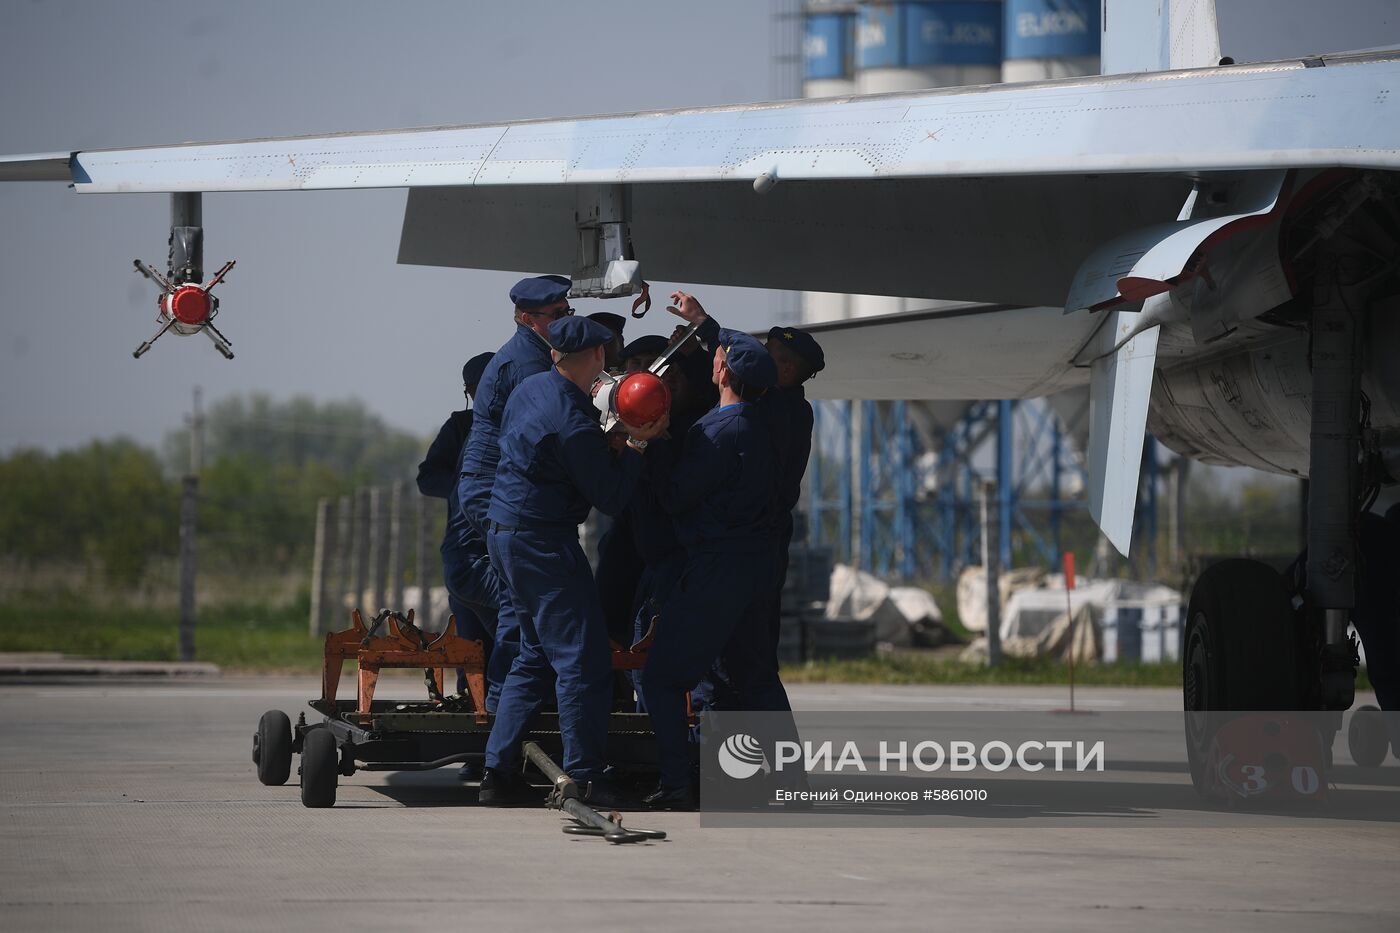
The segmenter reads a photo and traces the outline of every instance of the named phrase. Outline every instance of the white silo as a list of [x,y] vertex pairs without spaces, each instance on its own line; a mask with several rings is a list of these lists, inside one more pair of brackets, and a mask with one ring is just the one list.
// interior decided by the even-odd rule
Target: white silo
[[[852,3],[814,2],[808,4],[804,14],[803,65],[803,97],[810,98],[844,97],[855,93],[854,73],[856,5]],[[802,316],[804,323],[843,319],[851,316],[851,296],[842,293],[808,292],[803,295]]]
[[1100,0],[1005,0],[1004,11],[1005,58],[1002,68],[1002,80],[1009,83],[1099,74],[1100,69],[1101,11]]
[[[1001,0],[899,0],[895,2],[867,2],[859,5],[856,24],[855,86],[858,93],[865,94],[996,83],[1001,80],[1003,10]],[[882,296],[852,296],[850,316],[861,317],[936,306],[940,303],[924,298],[902,298]]]

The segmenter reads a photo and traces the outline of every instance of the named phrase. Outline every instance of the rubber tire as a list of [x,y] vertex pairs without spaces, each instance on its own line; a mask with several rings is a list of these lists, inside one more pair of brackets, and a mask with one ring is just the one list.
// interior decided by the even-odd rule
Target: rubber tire
[[1367,705],[1358,708],[1352,714],[1348,728],[1348,749],[1354,761],[1360,766],[1369,768],[1378,767],[1383,763],[1390,749],[1390,739],[1385,719],[1376,706]]
[[304,806],[310,808],[322,808],[333,807],[335,803],[339,768],[339,758],[338,749],[333,735],[327,728],[308,730],[304,735],[300,774],[301,799]]
[[259,781],[266,786],[280,786],[286,783],[290,775],[292,755],[292,732],[289,717],[281,710],[269,710],[260,717],[254,743],[253,755]]
[[1300,671],[1300,636],[1297,617],[1285,579],[1269,566],[1249,559],[1230,559],[1208,567],[1196,581],[1189,603],[1182,653],[1184,729],[1193,787],[1205,797],[1207,790],[1204,760],[1222,717],[1209,715],[1217,711],[1302,710],[1305,696]]

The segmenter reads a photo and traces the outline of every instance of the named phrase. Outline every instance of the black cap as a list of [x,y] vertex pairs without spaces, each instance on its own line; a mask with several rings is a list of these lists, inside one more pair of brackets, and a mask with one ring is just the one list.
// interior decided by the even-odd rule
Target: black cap
[[473,357],[463,366],[462,373],[463,385],[469,387],[475,387],[479,382],[486,366],[495,354],[491,352],[484,352]]
[[662,335],[645,335],[635,339],[625,346],[619,356],[623,361],[633,357],[648,356],[654,357],[659,356],[670,346],[668,338]]
[[602,324],[614,332],[616,336],[621,337],[626,323],[626,318],[618,314],[604,311],[587,314],[587,318]]
[[776,340],[789,349],[808,364],[813,374],[820,372],[824,367],[824,354],[819,344],[809,333],[794,327],[774,326],[768,333],[769,339]]

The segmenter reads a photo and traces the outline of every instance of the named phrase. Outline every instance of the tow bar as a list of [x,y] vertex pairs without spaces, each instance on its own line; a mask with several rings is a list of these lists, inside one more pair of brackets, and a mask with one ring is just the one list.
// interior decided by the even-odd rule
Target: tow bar
[[606,816],[585,804],[581,798],[577,784],[534,742],[527,742],[522,746],[525,757],[550,780],[552,787],[547,803],[549,807],[562,810],[575,821],[562,827],[563,833],[575,835],[600,836],[612,844],[623,844],[667,838],[665,831],[623,828],[621,814],[613,812]]

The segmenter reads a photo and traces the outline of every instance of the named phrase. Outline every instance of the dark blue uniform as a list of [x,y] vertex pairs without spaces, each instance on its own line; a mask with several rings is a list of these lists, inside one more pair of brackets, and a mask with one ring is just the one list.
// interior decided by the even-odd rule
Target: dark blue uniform
[[[499,440],[507,401],[524,379],[552,368],[549,346],[539,335],[525,325],[517,325],[516,333],[496,353],[483,372],[475,398],[475,417],[468,440],[462,451],[458,492],[464,520],[483,541],[486,537],[487,514],[500,456]],[[480,567],[482,576],[491,578],[482,585],[499,599],[494,648],[487,673],[488,683],[487,708],[494,709],[505,677],[519,649],[520,630],[516,611],[501,580],[503,570],[492,560]]]
[[788,388],[774,387],[758,403],[769,423],[777,461],[776,467],[775,500],[776,571],[767,611],[776,646],[780,629],[781,595],[788,571],[790,547],[794,529],[793,512],[800,500],[802,481],[809,462],[814,422],[813,411],[802,386]]
[[790,710],[776,667],[776,650],[763,613],[763,595],[771,585],[775,551],[772,529],[774,454],[765,420],[753,403],[737,403],[713,409],[698,421],[686,435],[683,455],[671,465],[659,458],[650,464],[652,491],[675,519],[678,538],[686,553],[684,568],[662,609],[660,624],[642,676],[642,691],[656,736],[663,789],[689,785],[685,697],[719,656],[746,709]]
[[591,506],[613,516],[622,510],[631,496],[641,470],[642,455],[628,448],[614,458],[598,423],[598,415],[589,395],[555,369],[523,380],[506,407],[501,429],[500,458],[490,504],[488,546],[494,563],[502,570],[520,626],[520,648],[501,693],[487,749],[486,767],[504,771],[519,768],[521,741],[532,717],[546,701],[554,679],[564,748],[564,768],[577,782],[596,781],[602,776],[612,690],[611,659],[606,628],[592,573],[578,540],[577,526],[585,520]]
[[1400,507],[1391,506],[1384,517],[1369,512],[1361,514],[1358,525],[1358,541],[1362,567],[1352,619],[1365,649],[1368,674],[1380,708],[1392,714],[1386,717],[1393,749],[1400,757],[1400,716],[1393,713],[1400,709],[1400,579],[1393,570],[1400,565]]
[[[472,410],[454,411],[443,425],[418,469],[417,484],[422,495],[447,499],[447,526],[440,548],[450,609],[456,620],[456,633],[461,637],[482,640],[489,660],[493,642],[499,598],[496,579],[489,567],[485,543],[466,520],[460,506],[458,486],[460,456],[473,423]],[[464,679],[459,675],[458,692],[465,688]]]

